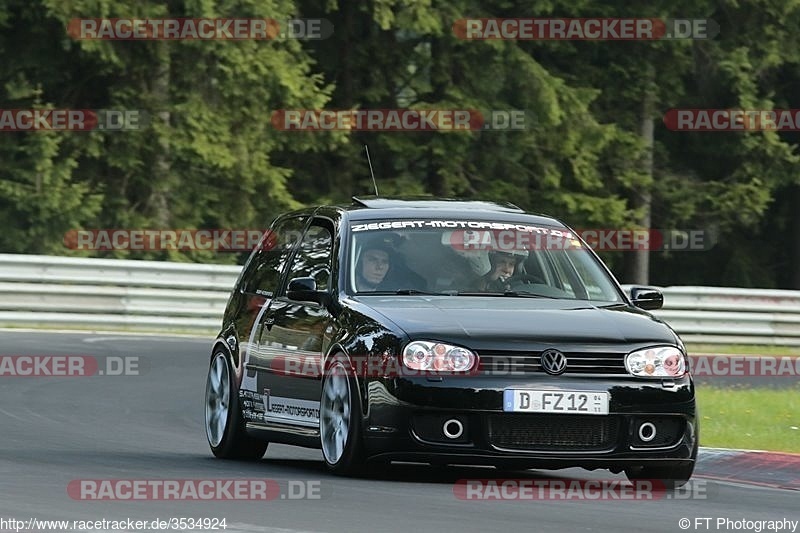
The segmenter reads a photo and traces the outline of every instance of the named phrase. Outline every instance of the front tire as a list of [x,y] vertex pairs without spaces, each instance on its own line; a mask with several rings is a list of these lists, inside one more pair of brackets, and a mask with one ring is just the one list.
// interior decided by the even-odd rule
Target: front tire
[[335,355],[326,367],[322,388],[320,404],[320,438],[324,461],[329,470],[339,475],[355,475],[363,472],[364,462],[360,398],[348,359],[342,355]]
[[207,379],[205,398],[205,424],[207,438],[212,452],[216,457],[224,459],[257,460],[263,457],[269,443],[254,439],[246,433],[238,396],[238,387],[234,379],[234,374],[227,356],[222,352],[217,352],[212,359]]

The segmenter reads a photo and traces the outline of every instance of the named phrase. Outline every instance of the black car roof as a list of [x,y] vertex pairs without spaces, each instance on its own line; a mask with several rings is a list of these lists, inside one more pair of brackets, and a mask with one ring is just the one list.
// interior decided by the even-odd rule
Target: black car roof
[[336,207],[347,212],[346,218],[350,220],[365,220],[398,219],[424,217],[428,218],[432,217],[454,219],[477,219],[513,221],[561,227],[566,227],[561,221],[546,215],[528,213],[511,203],[501,203],[488,201],[425,197],[396,197],[392,198],[374,197],[353,197],[353,205]]
[[367,208],[378,209],[397,208],[401,207],[419,209],[464,209],[524,213],[524,210],[509,202],[501,203],[486,201],[423,197],[384,198],[378,197],[359,197],[353,196],[353,204]]
[[282,216],[289,216],[303,214],[310,214],[351,221],[427,218],[444,218],[452,220],[466,219],[515,222],[550,226],[562,228],[567,227],[562,221],[547,215],[527,213],[512,203],[501,203],[488,201],[427,197],[353,197],[353,204],[347,204],[314,206],[292,211]]

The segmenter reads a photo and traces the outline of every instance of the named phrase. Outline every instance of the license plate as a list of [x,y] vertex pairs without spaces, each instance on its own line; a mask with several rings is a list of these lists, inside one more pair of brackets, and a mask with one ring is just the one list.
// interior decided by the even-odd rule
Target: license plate
[[503,410],[507,412],[525,412],[550,413],[608,415],[609,392],[577,391],[527,390],[504,390]]

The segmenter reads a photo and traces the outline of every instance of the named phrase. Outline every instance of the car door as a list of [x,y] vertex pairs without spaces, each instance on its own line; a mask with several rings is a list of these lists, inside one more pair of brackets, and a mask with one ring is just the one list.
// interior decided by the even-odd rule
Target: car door
[[257,393],[256,376],[259,368],[268,364],[264,355],[259,350],[258,341],[260,337],[264,314],[270,307],[288,269],[290,260],[295,249],[299,244],[304,229],[309,219],[308,214],[278,219],[253,252],[243,272],[238,287],[244,300],[237,326],[240,336],[240,352],[243,363],[241,389]]
[[295,254],[285,280],[263,317],[263,326],[260,331],[259,352],[266,358],[266,364],[258,370],[258,392],[262,395],[266,410],[265,417],[268,424],[282,424],[317,428],[319,423],[319,403],[322,369],[322,357],[328,345],[332,318],[325,306],[311,302],[300,302],[289,300],[286,296],[286,290],[289,280],[300,277],[314,277],[318,290],[331,291],[331,271],[334,229],[331,221],[316,217],[311,221]]

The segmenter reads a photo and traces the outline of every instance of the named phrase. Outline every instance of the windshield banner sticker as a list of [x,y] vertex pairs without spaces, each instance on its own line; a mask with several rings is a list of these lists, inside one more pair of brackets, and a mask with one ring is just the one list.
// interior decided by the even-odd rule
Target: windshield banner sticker
[[448,231],[442,243],[448,244],[457,251],[486,251],[497,250],[501,251],[547,249],[566,249],[581,248],[581,243],[571,231],[545,227],[511,223],[453,220],[398,220],[355,224],[351,225],[351,231],[356,232],[390,230],[409,228],[432,229],[452,229],[456,231]]

